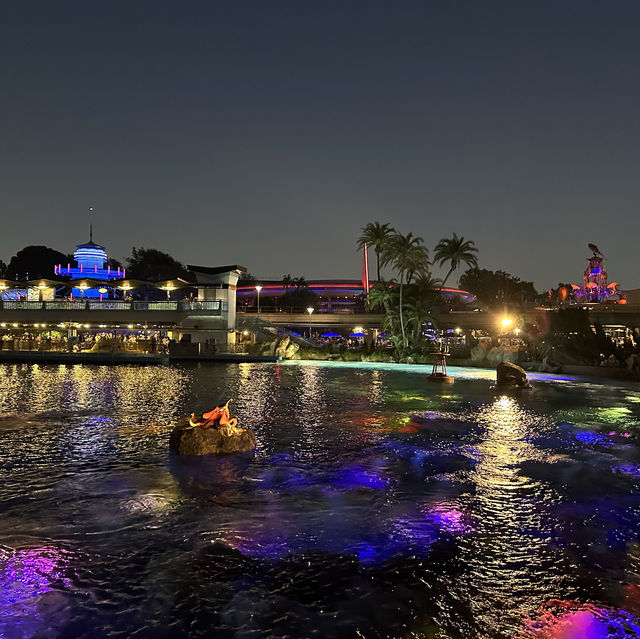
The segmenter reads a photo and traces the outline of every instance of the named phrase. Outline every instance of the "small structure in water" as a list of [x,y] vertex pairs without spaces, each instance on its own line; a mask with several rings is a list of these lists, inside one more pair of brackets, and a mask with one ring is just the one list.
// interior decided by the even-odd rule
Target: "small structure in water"
[[454,377],[447,374],[446,358],[449,354],[445,348],[439,347],[438,351],[434,353],[434,358],[432,372],[428,377],[428,381],[442,382],[447,383],[454,383]]
[[169,444],[171,449],[183,455],[221,454],[253,450],[256,446],[256,438],[251,430],[237,427],[238,422],[237,418],[231,418],[228,407],[230,399],[224,405],[218,406],[212,410],[203,414],[201,418],[196,417],[193,412],[189,418],[183,418],[171,433]]

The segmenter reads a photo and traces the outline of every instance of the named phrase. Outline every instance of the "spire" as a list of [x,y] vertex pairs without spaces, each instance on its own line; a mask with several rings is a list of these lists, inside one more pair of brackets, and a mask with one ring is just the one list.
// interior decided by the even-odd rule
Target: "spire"
[[92,226],[91,215],[94,209],[92,208],[94,207],[89,207],[89,211],[90,231],[90,243],[93,243],[93,239],[92,232],[93,234]]

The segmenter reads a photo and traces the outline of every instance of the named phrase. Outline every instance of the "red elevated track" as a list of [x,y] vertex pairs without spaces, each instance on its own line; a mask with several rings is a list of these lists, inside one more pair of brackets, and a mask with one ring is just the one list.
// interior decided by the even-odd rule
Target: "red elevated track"
[[[351,305],[359,298],[366,295],[361,280],[311,280],[306,282],[307,288],[319,297],[321,303],[330,300],[332,305],[337,304],[347,306]],[[264,281],[252,283],[242,282],[237,287],[237,299],[242,305],[242,300],[257,298],[256,286],[261,285],[260,299],[279,297],[285,294],[287,290],[292,291],[296,290],[295,286],[289,286],[286,290],[281,281]],[[455,288],[445,287],[442,291],[442,295],[449,299],[458,301],[462,304],[469,304],[475,300],[475,296],[467,291]]]

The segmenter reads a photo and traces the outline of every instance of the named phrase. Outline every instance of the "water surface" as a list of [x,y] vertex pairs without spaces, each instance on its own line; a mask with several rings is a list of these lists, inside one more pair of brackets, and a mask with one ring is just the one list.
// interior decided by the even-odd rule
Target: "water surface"
[[[531,391],[497,392],[492,371],[457,370],[454,385],[428,384],[423,367],[306,363],[129,367],[0,365],[0,637],[345,637],[640,637],[640,456],[637,439],[640,416],[640,390],[633,384],[590,382],[536,375]],[[180,458],[168,453],[168,434],[179,415],[207,410],[228,397],[241,425],[254,429],[259,445],[256,454],[216,458]]]

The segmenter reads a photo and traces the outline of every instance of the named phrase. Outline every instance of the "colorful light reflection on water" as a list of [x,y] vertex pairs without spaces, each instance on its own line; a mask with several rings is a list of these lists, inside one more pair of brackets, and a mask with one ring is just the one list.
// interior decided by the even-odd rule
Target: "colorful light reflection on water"
[[[172,367],[151,369],[95,367],[0,367],[0,463],[2,467],[0,541],[4,546],[0,592],[5,613],[0,631],[9,636],[8,624],[26,623],[22,637],[37,636],[49,627],[70,638],[79,628],[95,636],[144,634],[148,628],[170,628],[170,637],[230,636],[443,637],[573,637],[636,636],[638,611],[624,584],[640,584],[640,457],[636,438],[640,414],[639,394],[632,389],[535,375],[532,390],[508,394],[495,392],[493,371],[456,371],[456,385],[443,389],[426,383],[422,367],[299,364]],[[167,453],[168,432],[179,415],[207,409],[221,397],[233,397],[241,423],[254,429],[260,445],[256,455],[213,459],[177,459]],[[539,610],[542,601],[576,599],[569,607]]]
[[63,570],[64,564],[60,551],[52,547],[23,549],[11,554],[7,551],[5,557],[0,558],[0,610],[4,610],[11,605],[39,596],[51,591],[55,587],[69,586],[70,582],[64,575]]
[[443,503],[435,505],[427,509],[425,513],[427,520],[435,525],[441,530],[448,533],[456,535],[465,535],[475,530],[472,520],[467,514],[455,506],[450,504]]
[[65,616],[66,610],[54,601],[70,590],[69,568],[63,552],[52,546],[33,548],[24,548],[16,551],[6,548],[0,553],[0,636],[8,639],[47,636],[51,631],[50,626]]
[[624,610],[570,601],[551,601],[541,607],[540,614],[536,619],[527,621],[521,635],[521,639],[636,639],[640,637],[640,620]]

